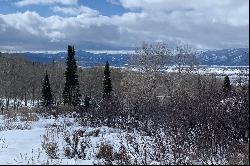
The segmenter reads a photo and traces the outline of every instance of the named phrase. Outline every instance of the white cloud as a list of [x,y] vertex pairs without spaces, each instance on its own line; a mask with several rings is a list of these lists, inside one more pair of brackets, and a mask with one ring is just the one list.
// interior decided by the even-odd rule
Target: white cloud
[[249,1],[245,0],[221,0],[217,1],[205,0],[190,0],[186,1],[180,0],[153,0],[155,1],[149,0],[120,0],[122,6],[126,8],[133,9],[140,9],[145,12],[150,14],[161,13],[163,17],[165,15],[169,15],[173,13],[180,13],[180,19],[182,15],[187,15],[191,16],[195,20],[199,20],[203,19],[208,22],[214,20],[217,22],[229,24],[234,25],[249,25]]
[[[23,13],[6,14],[6,15],[0,14],[0,38],[6,39],[0,41],[0,46],[9,43],[9,45],[14,45],[18,46],[22,45],[26,45],[34,47],[39,47],[39,49],[42,45],[45,49],[49,47],[55,46],[54,50],[58,47],[63,48],[69,43],[73,43],[81,47],[85,47],[84,43],[85,44],[93,43],[107,45],[113,41],[118,38],[119,32],[117,26],[110,24],[109,18],[104,16],[91,16],[84,14],[80,14],[75,17],[63,17],[57,16],[43,17],[35,12],[27,11]],[[89,45],[90,48],[93,45]]]
[[[172,43],[176,43],[180,41],[202,48],[217,48],[240,47],[248,47],[249,43],[249,1],[243,0],[226,0],[214,1],[206,0],[200,1],[194,0],[190,0],[185,3],[181,0],[120,0],[120,4],[124,7],[132,10],[121,15],[104,16],[99,12],[93,9],[83,6],[75,7],[55,6],[51,8],[54,12],[68,15],[67,17],[57,16],[44,17],[35,12],[26,11],[22,13],[5,14],[0,14],[0,38],[7,40],[9,45],[22,45],[42,47],[52,47],[56,48],[62,46],[68,43],[74,43],[79,45],[79,48],[87,46],[92,47],[95,43],[98,49],[100,45],[136,46],[143,41],[156,41],[160,40]],[[0,45],[7,44],[2,40]]]
[[136,38],[146,40],[163,40],[172,41],[181,40],[197,46],[201,46],[209,48],[234,47],[246,47],[249,43],[248,31],[249,27],[249,1],[243,0],[222,0],[218,1],[204,0],[200,1],[194,0],[185,1],[181,0],[120,0],[121,5],[126,8],[130,9],[134,12],[135,8],[137,12],[124,13],[121,17],[114,15],[114,20],[118,22],[122,27],[126,27],[127,31],[135,32]]
[[115,5],[121,5],[120,1],[118,0],[106,0],[107,2],[112,4]]
[[15,5],[20,7],[32,5],[45,5],[54,4],[69,5],[76,5],[78,1],[79,0],[19,0],[19,1],[15,3]]
[[69,15],[74,15],[83,14],[89,16],[96,16],[100,13],[98,11],[85,6],[80,5],[82,6],[78,7],[64,7],[56,6],[52,8],[53,12],[57,13],[61,13]]

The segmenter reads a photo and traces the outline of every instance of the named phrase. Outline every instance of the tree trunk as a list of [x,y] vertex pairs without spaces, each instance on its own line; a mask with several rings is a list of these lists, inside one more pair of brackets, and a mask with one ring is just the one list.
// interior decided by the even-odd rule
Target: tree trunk
[[33,85],[32,94],[32,104],[34,107],[35,103],[34,105],[35,95],[35,87]]
[[15,96],[14,101],[14,110],[16,110],[16,102],[17,100]]
[[9,106],[9,97],[7,97],[6,104],[6,110],[8,110]]
[[25,93],[25,100],[24,98],[25,102],[25,106],[27,106],[27,100],[26,91]]
[[178,72],[180,75],[181,71],[181,65],[179,65],[178,68]]

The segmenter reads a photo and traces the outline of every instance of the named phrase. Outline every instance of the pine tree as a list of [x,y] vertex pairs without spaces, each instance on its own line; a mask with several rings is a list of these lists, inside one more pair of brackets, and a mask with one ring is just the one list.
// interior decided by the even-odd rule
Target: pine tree
[[103,86],[103,90],[104,96],[109,96],[111,94],[112,88],[111,78],[110,74],[110,70],[108,61],[107,61],[105,66],[104,73]]
[[231,87],[230,80],[228,76],[225,76],[224,80],[223,89],[224,93],[227,94],[229,94],[227,93],[231,91]]
[[53,102],[53,98],[51,89],[49,79],[47,72],[46,70],[46,73],[42,87],[42,105],[46,107],[52,104]]
[[80,104],[80,100],[81,96],[79,88],[79,84],[78,80],[77,69],[76,61],[74,57],[75,53],[74,46],[73,47],[69,45],[68,48],[68,55],[66,64],[67,64],[66,70],[64,75],[66,79],[64,88],[63,92],[63,96],[64,104],[66,104],[76,106]]

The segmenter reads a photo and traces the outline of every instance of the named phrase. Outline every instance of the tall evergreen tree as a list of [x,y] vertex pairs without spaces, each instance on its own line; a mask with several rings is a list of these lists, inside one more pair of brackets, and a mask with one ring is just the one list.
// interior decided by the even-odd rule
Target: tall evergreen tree
[[227,93],[231,91],[231,85],[230,80],[228,76],[225,76],[224,80],[223,89],[224,93],[227,94],[229,94]]
[[42,89],[42,105],[47,107],[48,106],[52,104],[53,102],[53,98],[51,89],[49,79],[47,72],[46,70],[46,74],[43,82]]
[[80,100],[81,96],[79,88],[79,84],[77,72],[77,68],[76,61],[74,57],[75,53],[74,46],[73,47],[69,45],[68,48],[68,55],[66,64],[67,64],[66,70],[64,75],[66,79],[64,88],[63,92],[63,96],[64,104],[66,104],[76,106],[80,104]]
[[110,95],[112,90],[112,85],[111,81],[110,70],[108,61],[107,60],[104,71],[103,87],[103,92],[105,96]]

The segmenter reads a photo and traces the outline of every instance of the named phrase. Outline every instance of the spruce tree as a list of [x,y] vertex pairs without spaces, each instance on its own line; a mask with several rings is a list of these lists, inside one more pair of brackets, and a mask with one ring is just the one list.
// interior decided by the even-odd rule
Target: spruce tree
[[42,89],[42,105],[46,107],[52,104],[53,102],[53,98],[51,89],[49,79],[47,72],[46,70],[46,74],[43,82]]
[[110,70],[108,61],[107,61],[105,66],[104,73],[103,86],[103,90],[104,96],[109,96],[111,94],[112,88],[111,78],[110,74]]
[[69,45],[68,48],[68,55],[66,64],[67,64],[66,70],[64,75],[66,79],[64,88],[63,92],[63,96],[64,104],[66,104],[76,106],[80,104],[80,99],[81,97],[79,87],[78,77],[77,72],[77,68],[76,61],[74,57],[75,53],[74,46],[73,47]]
[[225,76],[224,80],[223,89],[224,93],[227,94],[229,94],[227,93],[231,91],[231,87],[230,80],[228,76]]

